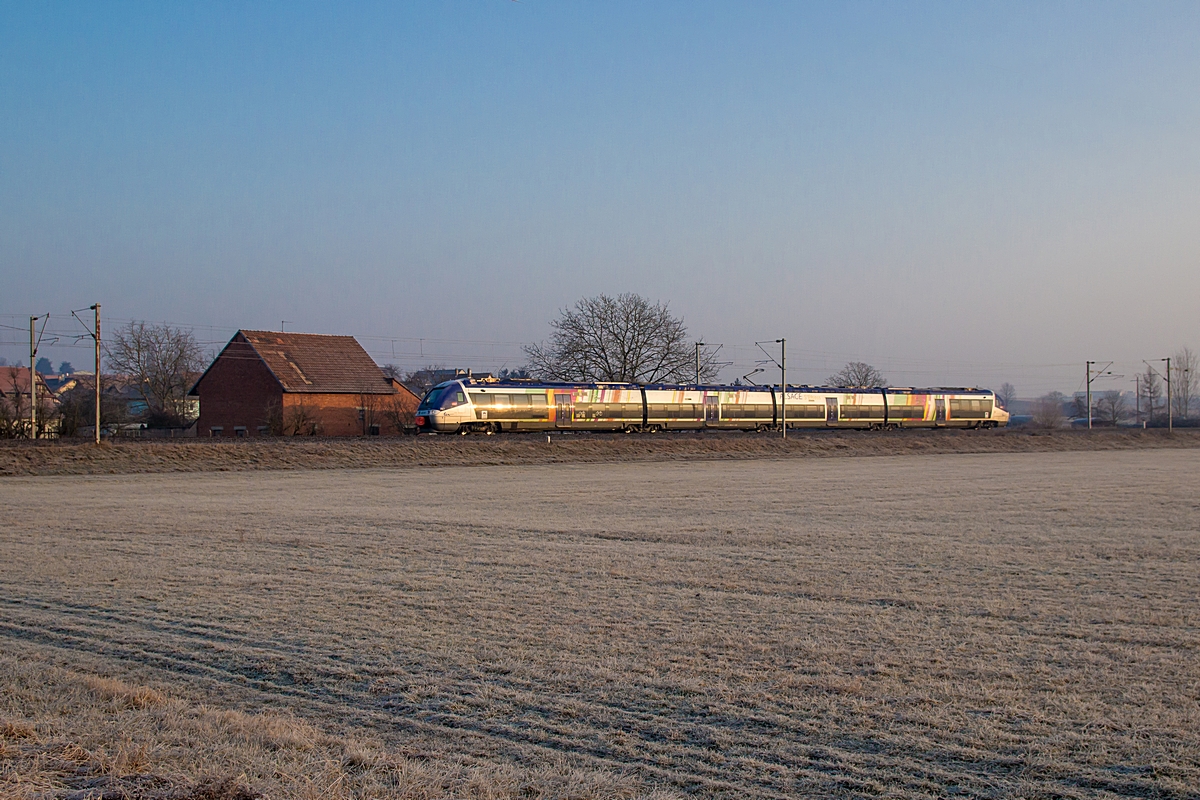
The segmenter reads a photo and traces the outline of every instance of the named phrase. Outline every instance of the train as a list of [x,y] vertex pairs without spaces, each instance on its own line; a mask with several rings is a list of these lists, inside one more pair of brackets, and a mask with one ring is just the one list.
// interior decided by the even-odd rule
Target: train
[[666,431],[726,430],[757,431],[820,428],[863,429],[934,428],[993,428],[1006,425],[1009,417],[991,390],[972,388],[865,388],[787,386],[785,395],[778,386],[639,384],[595,382],[572,383],[466,378],[442,382],[427,392],[414,415],[418,433],[485,433],[555,431],[661,432]]

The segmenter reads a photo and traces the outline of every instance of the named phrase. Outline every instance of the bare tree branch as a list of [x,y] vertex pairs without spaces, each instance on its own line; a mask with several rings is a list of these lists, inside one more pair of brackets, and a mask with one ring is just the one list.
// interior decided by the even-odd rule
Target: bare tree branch
[[830,386],[854,388],[877,388],[887,386],[887,379],[874,367],[864,362],[855,361],[847,363],[843,369],[832,375],[827,380]]
[[1010,382],[1004,382],[996,393],[997,398],[1002,408],[1008,409],[1015,398],[1016,394],[1016,389]]
[[105,349],[109,368],[133,378],[135,388],[147,404],[149,417],[169,425],[177,425],[183,422],[186,415],[186,395],[191,383],[203,367],[204,355],[192,332],[165,325],[150,325],[144,322],[131,322],[115,331]]
[[[696,351],[682,319],[672,316],[666,304],[652,303],[639,295],[630,293],[612,297],[605,295],[581,300],[550,323],[553,330],[549,342],[530,345],[525,348],[531,373],[545,380],[582,381],[608,381],[633,383],[690,382],[696,378]],[[713,354],[701,351],[700,382],[713,381],[718,370]]]
[[1200,359],[1197,354],[1185,345],[1177,351],[1173,358],[1171,381],[1171,391],[1174,412],[1181,418],[1189,418],[1194,408],[1194,402],[1200,394]]

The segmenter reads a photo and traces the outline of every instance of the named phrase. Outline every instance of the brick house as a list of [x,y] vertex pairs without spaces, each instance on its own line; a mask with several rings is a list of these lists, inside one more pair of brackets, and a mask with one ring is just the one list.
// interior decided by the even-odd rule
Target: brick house
[[219,437],[277,435],[323,435],[327,436],[394,435],[407,431],[420,399],[397,381],[389,379],[353,337],[244,330],[238,331],[188,393],[199,398],[198,435]]

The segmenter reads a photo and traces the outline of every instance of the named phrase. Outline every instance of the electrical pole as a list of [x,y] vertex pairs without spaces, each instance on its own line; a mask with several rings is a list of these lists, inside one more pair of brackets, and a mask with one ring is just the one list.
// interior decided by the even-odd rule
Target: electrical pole
[[703,342],[695,342],[695,362],[696,360],[695,381],[696,385],[698,386],[700,382],[700,348],[706,344]]
[[1089,432],[1092,428],[1092,422],[1091,382],[1090,365],[1095,362],[1090,361],[1086,361],[1086,396],[1088,423]]
[[1111,376],[1112,374],[1109,368],[1113,362],[1108,362],[1105,367],[1101,368],[1093,378],[1090,368],[1092,364],[1099,363],[1094,361],[1086,361],[1086,397],[1088,424],[1088,429],[1091,430],[1093,426],[1093,415],[1091,389],[1091,385],[1094,380],[1103,376]]
[[1140,376],[1135,376],[1134,380],[1135,382],[1135,422],[1140,424],[1141,420],[1140,403],[1141,389]]
[[1166,362],[1166,387],[1167,401],[1168,423],[1168,434],[1173,432],[1173,416],[1171,389],[1171,368],[1170,363],[1171,359],[1169,357],[1163,360]]
[[787,428],[786,413],[786,339],[782,338],[778,340],[781,345],[781,405],[782,437],[786,441]]
[[38,316],[30,316],[30,369],[29,367],[31,404],[30,413],[30,439],[37,439],[37,421],[36,366],[36,356],[37,350],[35,338],[35,326]]
[[101,441],[101,342],[100,303],[97,303],[91,307],[95,311],[94,322],[95,364],[94,383],[95,419],[94,442],[98,446]]

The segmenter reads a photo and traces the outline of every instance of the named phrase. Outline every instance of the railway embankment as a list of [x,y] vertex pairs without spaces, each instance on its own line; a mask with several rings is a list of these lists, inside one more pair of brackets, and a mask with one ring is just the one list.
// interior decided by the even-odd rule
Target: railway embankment
[[60,441],[0,443],[0,476],[77,475],[317,469],[419,468],[480,465],[639,462],[694,460],[893,456],[929,454],[1043,452],[1200,447],[1200,429],[1155,430],[1043,431],[1024,429],[1003,429],[995,431],[791,431],[786,442],[776,434],[728,432],[672,433],[641,435],[569,433],[484,436],[435,436],[349,439],[285,438],[239,440],[121,440],[99,444]]

